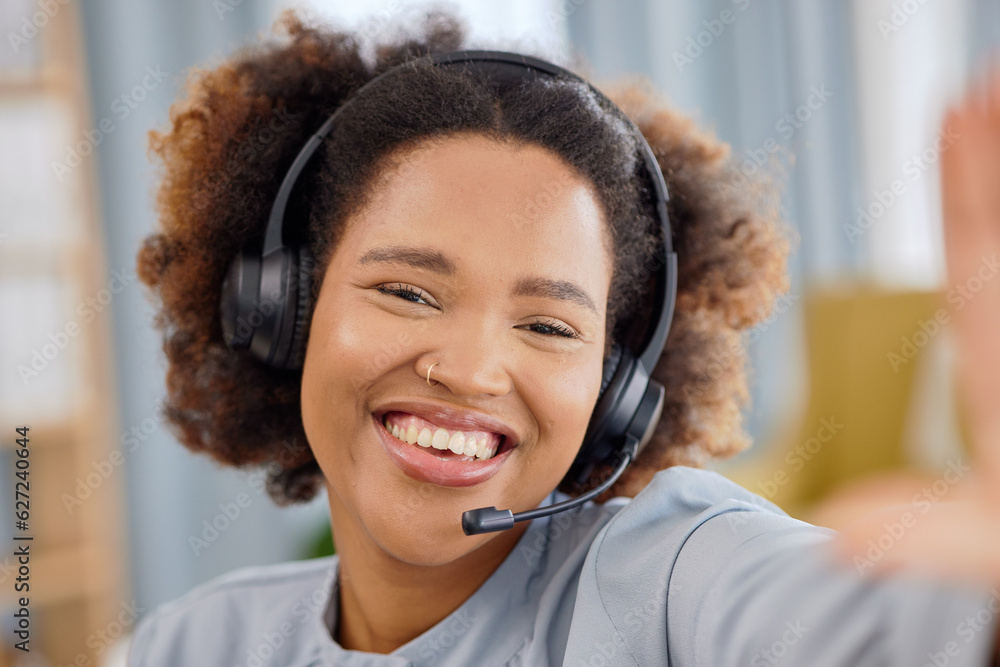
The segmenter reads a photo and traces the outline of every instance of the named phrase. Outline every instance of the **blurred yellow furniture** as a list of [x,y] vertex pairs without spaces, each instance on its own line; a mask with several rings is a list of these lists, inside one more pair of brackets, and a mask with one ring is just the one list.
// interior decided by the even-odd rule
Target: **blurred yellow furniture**
[[[745,464],[725,473],[736,482],[778,504],[792,516],[837,529],[867,511],[883,505],[906,502],[943,476],[943,460],[963,456],[961,429],[952,429],[949,444],[947,417],[955,408],[946,373],[951,371],[940,363],[942,347],[947,348],[949,314],[942,294],[934,292],[887,293],[864,287],[851,290],[808,294],[803,298],[809,378],[809,398],[802,418],[786,428],[772,442],[754,444],[762,450]],[[936,450],[922,453],[913,439],[915,422],[920,436]],[[936,420],[933,432],[922,433],[921,418]]]

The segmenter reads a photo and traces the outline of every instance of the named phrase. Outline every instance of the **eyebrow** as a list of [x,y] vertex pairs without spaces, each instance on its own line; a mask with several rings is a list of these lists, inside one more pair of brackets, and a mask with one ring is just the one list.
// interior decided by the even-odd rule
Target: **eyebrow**
[[[376,263],[399,264],[429,270],[440,275],[451,276],[457,272],[456,264],[439,251],[431,248],[396,245],[381,245],[368,250],[358,260],[359,265]],[[593,301],[583,289],[570,281],[533,276],[519,278],[512,292],[516,296],[528,296],[554,299],[580,305],[597,314],[597,309]]]

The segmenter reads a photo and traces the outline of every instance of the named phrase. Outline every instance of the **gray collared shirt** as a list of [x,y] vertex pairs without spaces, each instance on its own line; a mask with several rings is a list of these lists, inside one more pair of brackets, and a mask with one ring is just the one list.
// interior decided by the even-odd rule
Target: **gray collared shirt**
[[[143,617],[133,637],[128,664],[137,667],[287,667],[530,666],[671,665],[675,667],[849,666],[956,667],[988,665],[1000,608],[1000,593],[902,577],[880,578],[835,564],[826,546],[833,532],[792,519],[773,504],[713,472],[684,467],[663,469],[635,499],[622,498],[533,521],[507,558],[470,598],[441,622],[388,655],[342,649],[331,637],[337,614],[337,557],[242,569],[210,581]],[[566,498],[553,491],[546,504]]]

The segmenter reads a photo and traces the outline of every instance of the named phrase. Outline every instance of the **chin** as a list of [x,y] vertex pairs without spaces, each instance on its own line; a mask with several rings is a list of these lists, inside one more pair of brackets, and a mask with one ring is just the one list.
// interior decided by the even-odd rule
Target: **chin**
[[461,527],[461,510],[456,513],[449,509],[435,511],[435,516],[415,517],[416,511],[410,516],[373,518],[373,524],[368,524],[368,531],[372,538],[387,554],[400,561],[416,566],[431,567],[445,565],[465,556],[495,537],[496,533],[472,536],[466,536]]

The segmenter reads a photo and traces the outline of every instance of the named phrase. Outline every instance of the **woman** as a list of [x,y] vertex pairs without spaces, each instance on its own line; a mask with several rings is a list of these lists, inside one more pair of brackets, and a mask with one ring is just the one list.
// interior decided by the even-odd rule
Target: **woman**
[[739,332],[766,316],[775,297],[786,289],[787,243],[769,191],[728,166],[726,148],[635,85],[614,96],[638,123],[666,177],[678,270],[677,307],[668,342],[652,376],[666,387],[662,416],[634,464],[596,503],[496,532],[466,535],[459,520],[465,510],[490,506],[526,511],[595,489],[610,469],[599,465],[580,486],[568,476],[602,387],[602,373],[613,346],[639,334],[650,321],[648,266],[664,249],[636,172],[636,144],[626,123],[583,85],[544,80],[495,91],[461,72],[414,62],[394,84],[366,89],[336,123],[288,202],[309,257],[299,278],[308,312],[301,370],[269,366],[249,352],[228,350],[236,329],[220,326],[220,295],[233,287],[232,258],[263,241],[268,212],[288,167],[315,129],[376,74],[423,54],[465,49],[457,21],[432,13],[422,35],[378,47],[372,73],[351,35],[306,26],[288,15],[288,43],[260,46],[192,79],[188,98],[174,106],[170,131],[152,134],[152,147],[167,166],[159,200],[162,231],[148,238],[139,255],[140,276],[158,294],[168,360],[169,418],[183,444],[229,465],[266,465],[269,492],[278,503],[306,501],[326,485],[337,557],[241,570],[208,583],[143,618],[132,642],[130,662],[137,665],[566,665],[921,664],[939,652],[953,665],[986,665],[994,627],[958,637],[956,627],[992,600],[987,588],[863,577],[837,563],[828,531],[790,519],[780,509],[715,474],[688,467],[746,446],[738,415],[746,396]]

